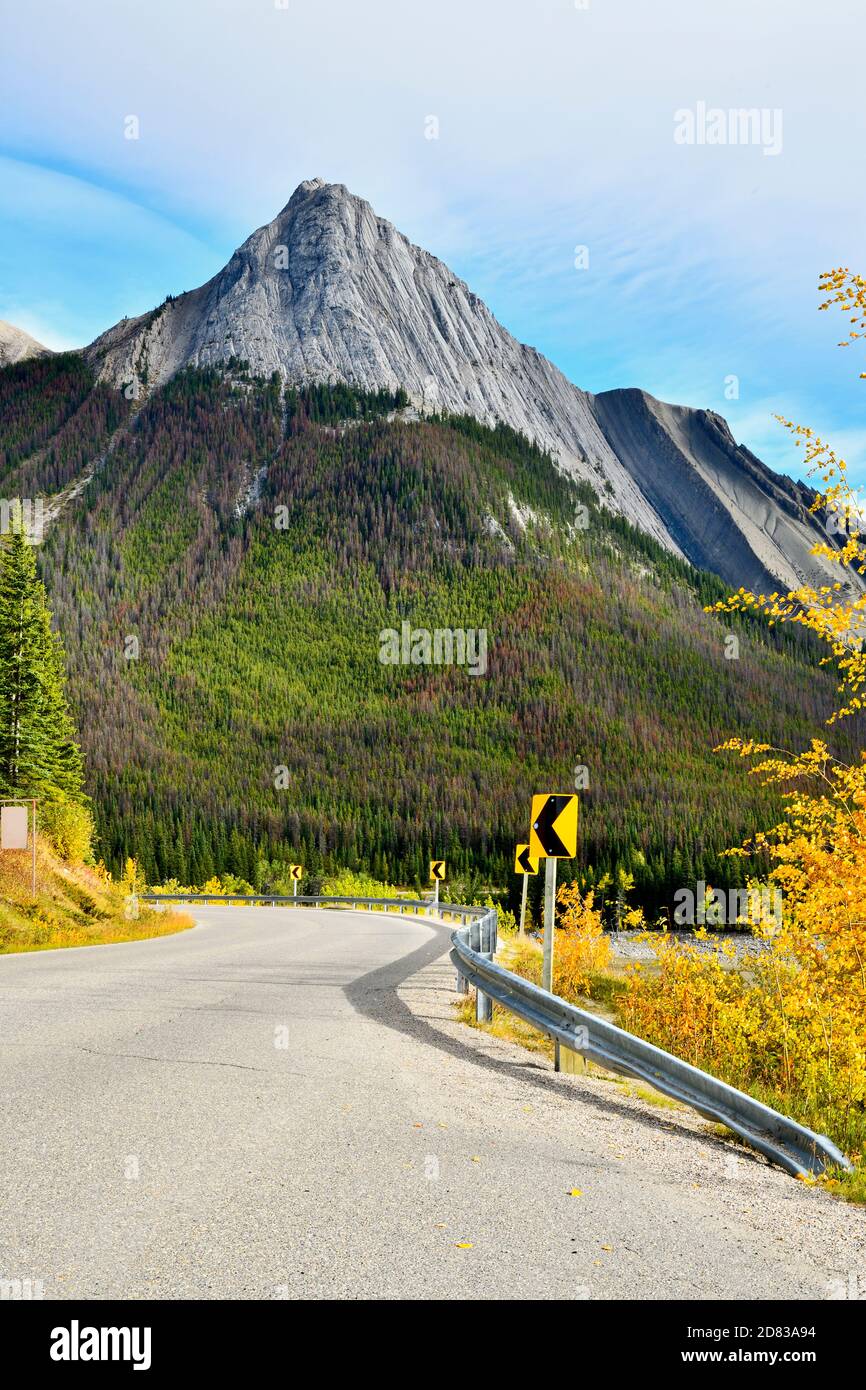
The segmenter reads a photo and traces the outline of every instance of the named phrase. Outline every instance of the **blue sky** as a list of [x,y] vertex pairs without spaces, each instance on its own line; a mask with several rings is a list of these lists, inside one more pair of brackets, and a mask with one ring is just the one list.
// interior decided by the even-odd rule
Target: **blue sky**
[[[663,399],[718,409],[740,439],[780,470],[797,472],[798,456],[772,417],[777,410],[811,424],[838,444],[858,481],[866,482],[866,386],[862,354],[836,348],[843,321],[816,312],[818,271],[837,265],[866,269],[866,200],[861,173],[866,119],[858,67],[866,23],[849,0],[733,0],[711,6],[690,0],[447,0],[416,7],[390,0],[148,0],[51,0],[7,9],[0,67],[0,314],[54,347],[84,344],[124,314],[135,314],[210,277],[249,233],[280,210],[301,178],[317,175],[345,183],[466,279],[517,337],[535,345],[587,390],[639,384]],[[781,150],[765,154],[763,144],[677,143],[678,111],[699,112],[699,102],[711,111],[752,108],[780,114]],[[138,117],[139,139],[124,138],[127,117]],[[438,119],[438,139],[427,139],[431,115]]]

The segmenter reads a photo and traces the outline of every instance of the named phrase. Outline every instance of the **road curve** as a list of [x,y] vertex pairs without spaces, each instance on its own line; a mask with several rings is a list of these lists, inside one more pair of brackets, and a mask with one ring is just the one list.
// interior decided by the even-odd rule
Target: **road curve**
[[650,1106],[610,1079],[556,1076],[538,1056],[465,1027],[453,1019],[453,972],[444,957],[449,931],[413,918],[325,910],[215,907],[199,910],[196,930],[148,942],[0,957],[0,1079],[5,1117],[0,1138],[0,1279],[42,1281],[45,1298],[585,1298],[825,1299],[866,1267],[865,1214],[795,1181],[712,1133],[689,1112]]

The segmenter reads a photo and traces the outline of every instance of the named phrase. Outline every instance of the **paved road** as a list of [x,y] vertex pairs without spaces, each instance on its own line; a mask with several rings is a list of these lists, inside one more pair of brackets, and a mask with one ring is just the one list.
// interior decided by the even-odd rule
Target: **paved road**
[[327,910],[204,908],[196,930],[149,942],[0,958],[0,1080],[5,1118],[0,1136],[0,1278],[42,1280],[46,1298],[410,1297],[732,1298],[828,1297],[834,1281],[866,1276],[865,1215],[801,1184],[713,1136],[697,1116],[648,1105],[613,1080],[554,1076],[545,1060],[455,1022],[446,930],[412,919]]

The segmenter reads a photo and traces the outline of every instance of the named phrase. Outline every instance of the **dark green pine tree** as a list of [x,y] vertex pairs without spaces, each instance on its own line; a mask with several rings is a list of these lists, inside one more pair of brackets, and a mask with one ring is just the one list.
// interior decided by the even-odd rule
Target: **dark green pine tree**
[[51,796],[52,792],[61,792],[75,800],[84,801],[82,760],[66,700],[64,655],[60,638],[53,633],[45,589],[37,574],[34,553],[20,527],[15,527],[0,551],[0,785],[4,796]]

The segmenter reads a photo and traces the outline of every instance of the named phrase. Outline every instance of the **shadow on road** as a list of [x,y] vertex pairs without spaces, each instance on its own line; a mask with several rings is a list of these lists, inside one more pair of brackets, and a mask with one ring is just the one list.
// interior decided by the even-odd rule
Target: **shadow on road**
[[[526,1082],[562,1101],[572,1090],[574,1101],[592,1107],[601,1114],[627,1120],[652,1131],[668,1131],[677,1126],[684,1137],[723,1154],[735,1148],[743,1156],[763,1165],[766,1160],[746,1146],[710,1133],[699,1133],[678,1124],[678,1111],[668,1110],[657,1116],[647,1108],[598,1095],[595,1091],[580,1086],[579,1079],[555,1073],[527,1051],[525,1061],[493,1056],[479,1049],[478,1042],[487,1037],[482,1033],[472,1033],[463,1041],[436,1027],[423,1016],[412,1011],[398,994],[398,988],[427,967],[441,960],[443,969],[441,989],[453,998],[454,971],[446,958],[452,928],[426,920],[423,924],[432,934],[432,939],[408,954],[357,978],[343,988],[345,996],[358,1013],[409,1038],[504,1078]],[[424,988],[439,988],[438,982],[430,985],[425,982]]]

